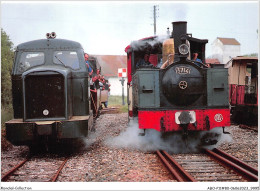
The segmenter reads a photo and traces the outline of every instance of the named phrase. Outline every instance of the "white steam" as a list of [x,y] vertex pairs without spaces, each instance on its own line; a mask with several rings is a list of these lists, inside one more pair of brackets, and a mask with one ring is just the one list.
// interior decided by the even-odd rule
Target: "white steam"
[[161,35],[159,36],[158,36],[152,40],[151,39],[147,40],[145,40],[133,41],[131,44],[131,48],[136,51],[141,50],[143,50],[145,46],[146,47],[148,45],[152,46],[152,48],[155,44],[160,43],[162,43],[167,39],[170,37],[166,35]]
[[181,4],[179,4],[176,6],[174,8],[172,12],[173,14],[173,20],[176,21],[186,21],[187,19],[187,15],[189,8],[190,7],[186,5],[188,4],[179,3]]
[[[208,132],[204,131],[195,135],[197,136],[192,135],[192,136],[188,135],[188,138],[185,139],[182,132],[172,134],[166,137],[161,137],[161,133],[153,129],[147,130],[146,129],[145,136],[139,136],[139,132],[140,133],[144,132],[138,128],[138,124],[137,120],[132,120],[129,124],[128,128],[118,136],[113,138],[109,138],[104,141],[107,146],[118,148],[127,148],[133,150],[140,150],[146,152],[148,151],[165,150],[172,153],[195,153],[200,151],[201,138]],[[213,146],[207,146],[208,149],[212,149],[220,144],[224,142],[230,142],[232,139],[229,134],[222,134],[222,128],[215,128],[209,132],[214,134],[214,132],[223,136],[218,137],[218,143]]]

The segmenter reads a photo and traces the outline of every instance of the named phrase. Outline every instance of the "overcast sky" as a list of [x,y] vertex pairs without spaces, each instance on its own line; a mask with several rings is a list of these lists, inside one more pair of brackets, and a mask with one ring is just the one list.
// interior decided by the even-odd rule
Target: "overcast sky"
[[257,32],[259,20],[259,6],[258,1],[234,1],[226,2],[220,1],[212,2],[208,1],[194,2],[189,1],[185,2],[167,1],[164,2],[156,1],[151,2],[147,1],[140,2],[114,1],[102,2],[86,1],[74,2],[70,1],[62,2],[26,2],[28,3],[14,2],[11,3],[2,1],[1,10],[1,26],[10,37],[15,46],[21,43],[32,40],[45,38],[45,33],[55,31],[57,34],[57,38],[67,39],[77,41],[81,43],[85,51],[90,54],[111,55],[125,55],[124,49],[131,41],[154,35],[153,20],[153,5],[158,5],[159,8],[157,22],[157,35],[165,35],[168,26],[172,31],[172,21],[188,21],[187,31],[197,38],[208,39],[209,41],[206,47],[206,57],[211,56],[211,44],[217,37],[236,38],[241,44],[241,54],[255,53],[258,52],[259,41]]

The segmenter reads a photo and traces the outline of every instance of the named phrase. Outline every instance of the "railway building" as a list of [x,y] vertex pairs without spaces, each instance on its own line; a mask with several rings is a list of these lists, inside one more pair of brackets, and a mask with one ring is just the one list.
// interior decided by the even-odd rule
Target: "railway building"
[[241,44],[234,38],[225,38],[217,37],[213,42],[211,46],[212,50],[212,58],[218,59],[219,60],[221,64],[226,64],[230,59],[240,55],[240,48]]
[[[120,79],[122,79],[118,77],[118,69],[121,68],[127,68],[127,65],[126,67],[127,60],[126,55],[95,55],[99,63],[102,68],[102,73],[104,76],[109,82],[111,86],[110,89],[110,95],[122,96],[122,87]],[[127,95],[127,88],[126,90],[127,84],[127,80],[125,80],[124,83],[124,95]]]

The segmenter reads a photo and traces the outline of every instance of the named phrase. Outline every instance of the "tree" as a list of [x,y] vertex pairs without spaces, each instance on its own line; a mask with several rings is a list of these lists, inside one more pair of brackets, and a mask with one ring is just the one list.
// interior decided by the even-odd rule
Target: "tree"
[[249,57],[258,57],[258,53],[253,53],[244,55],[242,56]]
[[12,103],[12,92],[11,77],[12,65],[14,57],[13,44],[4,30],[1,27],[1,102],[2,106],[10,106]]

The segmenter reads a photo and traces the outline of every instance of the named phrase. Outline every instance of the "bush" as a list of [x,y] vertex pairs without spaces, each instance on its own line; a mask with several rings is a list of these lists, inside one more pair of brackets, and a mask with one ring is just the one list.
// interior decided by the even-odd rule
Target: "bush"
[[1,28],[1,99],[1,104],[8,107],[12,104],[11,79],[12,65],[14,57],[13,44],[10,40],[8,35]]
[[11,74],[12,70],[12,65],[14,57],[13,44],[10,40],[8,35],[7,35],[3,29],[1,29],[1,146],[2,150],[6,150],[7,148],[11,147],[11,145],[5,138],[6,135],[5,122],[9,120],[13,117],[12,104]]
[[2,105],[1,112],[1,147],[2,151],[8,150],[7,149],[12,147],[11,143],[9,143],[6,139],[6,133],[5,122],[13,118],[13,112],[12,108],[7,107],[5,108],[4,109]]

